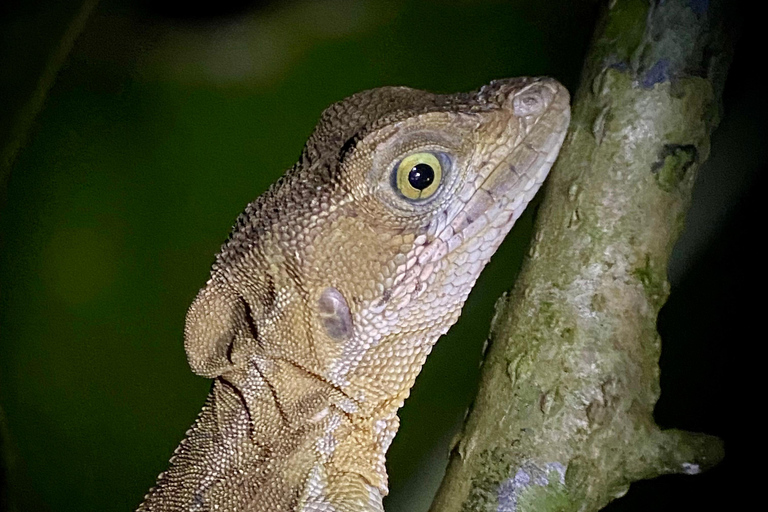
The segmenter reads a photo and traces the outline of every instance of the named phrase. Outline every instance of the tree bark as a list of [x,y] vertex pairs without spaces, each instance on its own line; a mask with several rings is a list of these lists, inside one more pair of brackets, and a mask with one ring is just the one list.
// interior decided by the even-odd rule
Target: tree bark
[[696,171],[709,154],[709,138],[718,121],[721,95],[733,45],[730,28],[718,2],[618,0],[609,2],[601,17],[574,101],[572,126],[545,190],[530,251],[511,293],[498,300],[478,395],[452,451],[448,469],[431,509],[436,512],[473,511],[594,511],[626,493],[631,482],[668,473],[696,474],[717,463],[723,456],[722,442],[712,436],[675,430],[660,430],[652,418],[659,391],[660,339],[656,329],[657,314],[668,296],[667,261],[684,222]]

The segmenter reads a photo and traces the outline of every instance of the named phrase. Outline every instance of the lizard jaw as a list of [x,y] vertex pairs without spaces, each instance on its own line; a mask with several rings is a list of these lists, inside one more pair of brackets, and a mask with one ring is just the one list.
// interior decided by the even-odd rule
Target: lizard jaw
[[[426,236],[417,237],[413,248],[406,257],[413,265],[400,275],[388,293],[392,299],[401,299],[394,309],[400,310],[429,287],[433,287],[437,271],[451,259],[455,268],[463,268],[465,276],[457,281],[455,275],[448,276],[454,286],[467,284],[467,293],[480,272],[543,183],[556,158],[565,137],[570,118],[569,93],[562,85],[550,78],[530,80],[521,87],[518,79],[511,80],[507,92],[503,86],[500,90],[507,95],[506,105],[516,112],[505,130],[518,133],[512,149],[497,163],[478,170],[476,178],[466,183],[456,194],[456,200],[443,211],[436,215],[426,228]],[[372,304],[371,311],[376,314],[384,310],[385,302],[380,299]],[[509,133],[507,139],[513,140]]]
[[[480,169],[475,180],[467,183],[457,195],[458,200],[445,215],[438,215],[427,230],[446,245],[446,253],[450,253],[476,237],[484,231],[482,238],[489,241],[498,240],[493,249],[498,245],[541,186],[555,160],[565,137],[570,118],[569,111],[569,94],[563,86],[550,78],[536,79],[522,88],[515,87],[508,93],[505,105],[511,106],[515,113],[512,122],[517,121],[517,136],[512,151],[491,169]],[[444,255],[442,250],[436,250],[432,258],[433,262]],[[425,258],[419,258],[419,264],[429,263]]]

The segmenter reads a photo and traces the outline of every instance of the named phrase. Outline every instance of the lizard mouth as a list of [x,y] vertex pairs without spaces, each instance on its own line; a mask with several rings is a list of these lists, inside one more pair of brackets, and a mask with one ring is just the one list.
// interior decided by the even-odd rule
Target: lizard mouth
[[500,87],[500,94],[507,95],[502,107],[512,110],[511,123],[517,123],[517,138],[510,141],[512,149],[502,160],[491,167],[480,169],[475,180],[466,184],[457,194],[458,200],[447,210],[437,217],[429,227],[428,233],[435,238],[418,260],[422,265],[438,259],[467,243],[490,246],[492,252],[509,230],[542,184],[555,160],[565,137],[570,118],[569,95],[566,89],[555,80],[544,78],[522,82],[516,79]]
[[[501,94],[500,107],[510,110],[510,120],[505,129],[510,133],[508,153],[499,160],[478,171],[476,178],[462,187],[457,193],[457,199],[446,209],[437,214],[428,225],[425,233],[416,239],[414,248],[408,256],[409,262],[386,295],[371,305],[370,312],[375,315],[383,312],[390,299],[397,303],[396,311],[405,307],[411,299],[426,290],[429,281],[436,278],[436,270],[444,266],[446,254],[455,253],[450,280],[451,287],[460,287],[470,281],[474,281],[543,182],[555,160],[566,134],[570,118],[569,95],[566,89],[555,80],[543,78],[539,79],[514,79],[493,83],[493,94]],[[451,300],[459,300],[458,295]]]

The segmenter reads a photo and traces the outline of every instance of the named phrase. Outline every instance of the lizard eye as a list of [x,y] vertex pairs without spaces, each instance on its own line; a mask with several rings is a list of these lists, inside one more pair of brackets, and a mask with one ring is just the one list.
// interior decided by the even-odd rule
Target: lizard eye
[[406,198],[412,200],[423,200],[432,196],[440,186],[443,169],[439,157],[433,153],[427,152],[419,152],[407,156],[397,164],[394,174],[394,181],[398,191]]

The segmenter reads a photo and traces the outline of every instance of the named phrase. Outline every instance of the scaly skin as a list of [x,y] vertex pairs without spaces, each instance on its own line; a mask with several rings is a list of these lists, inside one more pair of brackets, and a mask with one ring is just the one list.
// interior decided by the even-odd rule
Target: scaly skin
[[[382,499],[388,492],[384,456],[398,428],[398,412],[435,341],[453,325],[478,275],[545,178],[563,142],[570,115],[568,92],[554,80],[525,78],[495,81],[472,94],[440,95],[395,86],[362,92],[327,108],[296,165],[265,194],[247,206],[216,259],[211,277],[188,311],[184,343],[192,370],[214,380],[207,403],[138,511],[367,512],[382,511]],[[408,170],[423,160],[442,170],[421,198],[412,199]],[[404,181],[398,179],[398,167],[405,168]]]

